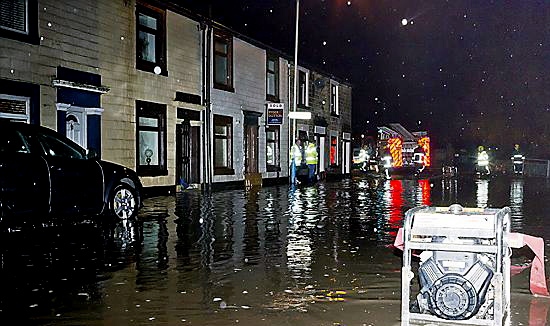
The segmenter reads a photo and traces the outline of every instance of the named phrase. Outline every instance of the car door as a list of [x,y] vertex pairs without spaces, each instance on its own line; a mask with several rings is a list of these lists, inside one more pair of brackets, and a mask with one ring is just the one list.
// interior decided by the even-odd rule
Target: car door
[[103,192],[104,186],[102,169],[97,160],[93,159],[88,159],[85,154],[85,150],[62,135],[49,131],[36,134],[37,139],[40,143],[44,152],[44,157],[49,168],[51,188],[51,209],[52,213],[75,213],[96,214],[101,212],[103,208]]
[[45,160],[39,155],[32,152],[31,147],[22,133],[9,125],[5,125],[0,130],[0,215],[43,214],[49,212],[49,191],[50,187],[49,183],[48,170]]

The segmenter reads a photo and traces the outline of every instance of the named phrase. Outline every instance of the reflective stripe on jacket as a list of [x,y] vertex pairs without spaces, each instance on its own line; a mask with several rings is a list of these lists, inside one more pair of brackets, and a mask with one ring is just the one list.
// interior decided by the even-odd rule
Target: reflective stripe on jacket
[[478,154],[478,160],[477,164],[480,166],[488,166],[489,164],[489,157],[487,153],[488,152],[483,151],[479,153]]
[[301,147],[295,144],[291,147],[290,154],[290,159],[289,163],[290,163],[294,162],[296,166],[300,166],[301,164],[302,158],[302,154]]
[[317,164],[318,160],[318,155],[317,150],[315,145],[311,144],[306,148],[305,153],[306,163],[309,164]]

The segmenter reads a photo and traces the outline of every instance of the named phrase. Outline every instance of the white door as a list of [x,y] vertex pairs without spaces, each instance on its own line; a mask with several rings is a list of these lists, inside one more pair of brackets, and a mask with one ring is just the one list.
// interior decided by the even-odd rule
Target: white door
[[71,107],[67,112],[66,117],[66,136],[82,147],[87,149],[86,121],[86,114],[83,108],[76,108]]
[[350,172],[351,149],[351,142],[347,141],[343,143],[344,152],[342,156],[343,162],[342,167],[343,165],[343,171],[341,171],[345,174],[349,174]]
[[319,136],[318,146],[319,152],[319,172],[324,172],[325,170],[325,137],[323,136]]

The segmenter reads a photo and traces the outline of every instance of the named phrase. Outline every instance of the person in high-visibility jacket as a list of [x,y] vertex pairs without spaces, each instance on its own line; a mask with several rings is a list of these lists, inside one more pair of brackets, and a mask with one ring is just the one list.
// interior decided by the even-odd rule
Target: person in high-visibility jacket
[[381,159],[382,164],[386,178],[386,179],[390,179],[391,178],[390,174],[390,170],[393,166],[393,162],[391,154],[389,147],[389,145],[388,145],[384,148],[383,153]]
[[490,174],[489,163],[489,157],[483,146],[479,146],[478,148],[477,161],[477,165],[478,169],[477,173],[480,174]]
[[514,174],[520,175],[524,173],[523,172],[525,156],[521,153],[519,144],[515,144],[511,159],[512,161]]
[[295,143],[294,143],[290,149],[290,156],[289,160],[290,166],[290,180],[291,184],[297,184],[301,183],[297,179],[296,174],[297,168],[301,165],[302,159],[302,152],[301,143],[300,139],[296,139]]
[[318,161],[318,156],[317,147],[313,141],[309,141],[307,146],[305,150],[305,153],[306,163],[308,167],[308,181],[311,182],[315,181],[316,174],[315,174]]
[[365,145],[361,147],[359,154],[359,160],[361,165],[360,169],[363,171],[366,171],[369,163],[370,157],[367,151],[366,145]]

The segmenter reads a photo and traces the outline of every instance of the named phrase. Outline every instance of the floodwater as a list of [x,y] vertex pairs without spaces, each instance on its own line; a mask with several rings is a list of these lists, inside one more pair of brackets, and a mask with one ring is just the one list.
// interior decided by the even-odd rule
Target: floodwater
[[[18,324],[51,325],[372,325],[400,325],[401,258],[388,244],[392,243],[406,210],[419,205],[447,206],[457,202],[466,207],[511,207],[513,217],[512,230],[544,238],[546,252],[550,252],[550,182],[545,179],[499,177],[487,180],[466,177],[452,180],[377,180],[356,178],[335,182],[323,182],[307,187],[273,186],[250,191],[234,190],[204,195],[197,191],[185,191],[174,196],[148,198],[137,222],[98,223],[85,220],[32,221],[1,230],[0,323],[17,320]],[[528,290],[528,271],[512,278],[512,325],[544,325],[549,317],[550,299],[533,297]],[[550,263],[546,260],[547,276]]]

